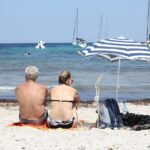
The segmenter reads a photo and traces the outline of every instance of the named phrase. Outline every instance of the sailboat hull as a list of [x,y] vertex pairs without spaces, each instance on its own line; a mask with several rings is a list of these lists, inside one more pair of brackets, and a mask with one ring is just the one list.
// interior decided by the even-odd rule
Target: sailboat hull
[[73,42],[73,44],[72,42],[73,46],[84,48],[88,45],[87,44],[86,42],[84,43],[79,43]]

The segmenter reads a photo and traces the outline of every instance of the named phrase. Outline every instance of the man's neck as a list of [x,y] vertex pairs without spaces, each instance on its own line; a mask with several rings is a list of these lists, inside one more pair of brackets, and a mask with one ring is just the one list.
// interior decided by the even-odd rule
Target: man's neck
[[26,80],[26,82],[36,82],[33,80]]

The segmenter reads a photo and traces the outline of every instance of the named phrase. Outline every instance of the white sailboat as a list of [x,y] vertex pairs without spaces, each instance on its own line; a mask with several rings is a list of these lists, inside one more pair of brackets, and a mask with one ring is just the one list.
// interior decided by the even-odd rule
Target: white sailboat
[[44,49],[45,47],[44,43],[45,45],[45,43],[42,39],[41,42],[40,40],[36,46],[37,49]]
[[77,9],[75,21],[74,30],[73,35],[73,39],[72,43],[74,46],[78,46],[83,48],[87,46],[87,44],[85,40],[83,38],[79,37],[78,30],[78,7]]

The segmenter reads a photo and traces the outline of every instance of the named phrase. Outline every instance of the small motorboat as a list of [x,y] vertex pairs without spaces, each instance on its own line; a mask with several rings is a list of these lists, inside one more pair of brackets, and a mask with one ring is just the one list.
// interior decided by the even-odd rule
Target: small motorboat
[[43,41],[39,41],[37,45],[36,46],[37,49],[44,49],[45,47],[44,43],[45,45],[45,42]]

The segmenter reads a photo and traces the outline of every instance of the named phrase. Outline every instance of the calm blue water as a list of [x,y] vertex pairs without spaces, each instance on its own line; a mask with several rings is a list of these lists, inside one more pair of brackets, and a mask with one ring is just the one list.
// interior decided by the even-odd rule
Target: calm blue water
[[[40,73],[38,81],[39,83],[43,83],[49,86],[57,85],[58,76],[61,71],[65,69],[69,70],[72,73],[74,81],[73,86],[79,91],[82,100],[93,100],[95,95],[95,83],[98,75],[102,74],[102,77],[100,85],[100,97],[103,99],[107,97],[115,97],[116,93],[117,71],[118,66],[118,62],[111,63],[106,60],[102,58],[93,57],[87,58],[83,57],[76,52],[82,49],[73,47],[72,44],[68,44],[66,43],[62,44],[58,43],[52,44],[46,44],[46,49],[40,50],[35,48],[35,44],[0,44],[0,98],[15,98],[14,89],[17,85],[24,81],[24,70],[26,66],[31,65],[36,65],[39,69]],[[126,60],[121,62],[120,84],[119,95],[119,100],[150,98],[150,63],[145,62],[141,61],[130,61]],[[27,51],[31,53],[31,55],[26,55]]]

